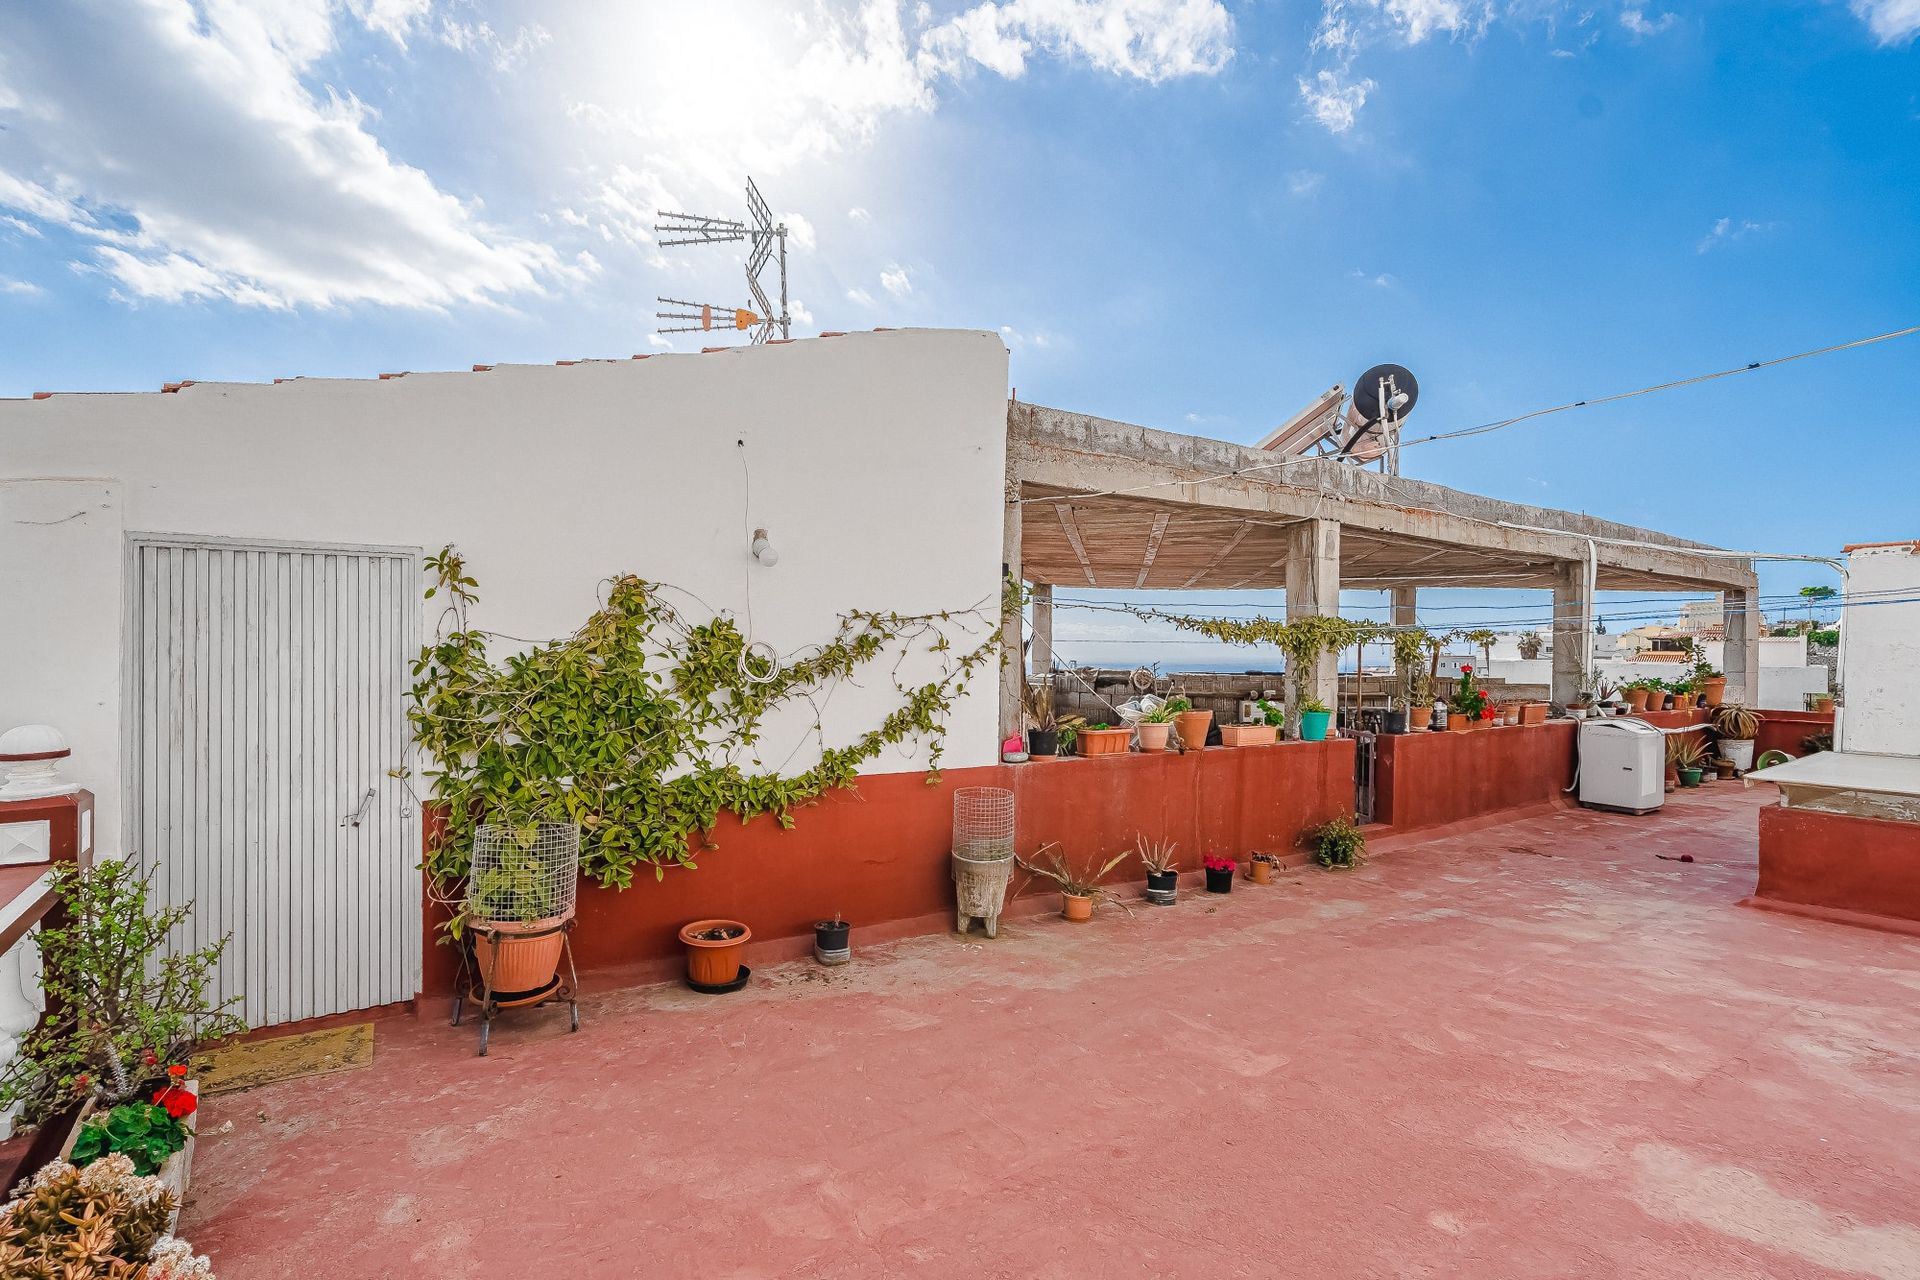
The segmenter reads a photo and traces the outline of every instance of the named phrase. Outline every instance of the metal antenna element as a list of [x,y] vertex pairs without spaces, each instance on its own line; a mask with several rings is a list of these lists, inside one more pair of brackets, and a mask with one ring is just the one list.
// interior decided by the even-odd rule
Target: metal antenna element
[[[748,306],[740,307],[659,297],[655,301],[669,309],[656,312],[657,319],[683,322],[658,328],[658,333],[711,332],[717,328],[752,333],[752,344],[761,345],[772,339],[776,326],[782,339],[790,337],[786,240],[788,227],[775,223],[770,209],[750,177],[746,184],[747,208],[752,223],[667,211],[657,212],[655,230],[661,247],[748,242],[745,276],[750,297]],[[776,255],[779,277],[779,301],[777,315],[759,277],[764,269]]]

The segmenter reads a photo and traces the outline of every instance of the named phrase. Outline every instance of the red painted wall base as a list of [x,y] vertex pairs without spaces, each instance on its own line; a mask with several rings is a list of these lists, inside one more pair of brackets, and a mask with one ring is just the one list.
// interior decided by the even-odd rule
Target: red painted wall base
[[[1242,860],[1252,851],[1291,849],[1304,829],[1353,810],[1354,743],[1337,740],[1261,747],[1064,759],[950,771],[931,787],[923,773],[868,775],[852,790],[833,793],[794,814],[795,827],[784,831],[769,817],[744,823],[726,814],[696,870],[670,869],[663,880],[641,879],[625,892],[582,883],[573,938],[576,964],[582,972],[634,971],[662,976],[679,952],[678,927],[689,920],[719,916],[746,922],[754,932],[747,963],[768,963],[809,953],[813,923],[838,913],[855,925],[854,943],[953,926],[950,863],[953,792],[964,786],[1006,786],[1017,795],[1016,846],[1024,855],[1053,840],[1076,863],[1130,848],[1136,834],[1178,842],[1181,866],[1197,870],[1203,852],[1218,851]],[[437,945],[442,917],[429,908],[422,988],[429,997],[451,993],[458,963],[451,947]],[[1129,859],[1109,877],[1118,883],[1144,880],[1137,861]],[[1054,892],[1045,883],[1026,887],[1029,896]]]
[[1843,912],[1920,923],[1920,825],[1785,807],[1769,807],[1759,813],[1759,871],[1755,906],[1776,903],[1818,908],[1827,918],[1844,919]]

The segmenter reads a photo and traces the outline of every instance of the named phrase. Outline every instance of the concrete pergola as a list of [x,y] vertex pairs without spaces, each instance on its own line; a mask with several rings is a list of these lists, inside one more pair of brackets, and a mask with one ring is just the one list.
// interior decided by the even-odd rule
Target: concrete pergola
[[[1302,459],[1279,467],[1273,453],[1015,401],[1009,407],[1005,556],[1008,572],[1033,585],[1034,667],[1051,667],[1054,586],[1130,590],[1284,589],[1287,617],[1339,612],[1341,589],[1390,591],[1395,625],[1413,625],[1420,587],[1529,588],[1553,591],[1553,698],[1562,704],[1574,697],[1589,654],[1596,590],[1720,592],[1725,612],[1727,699],[1752,702],[1757,680],[1759,627],[1748,609],[1758,595],[1753,561],[1700,543],[1577,513],[1507,502],[1325,459]],[[1019,725],[1020,667],[1009,662],[1002,692],[1003,726]],[[1331,705],[1337,692],[1337,655],[1328,654],[1313,673],[1316,696]],[[1009,652],[1021,653],[1023,619],[1008,621]]]

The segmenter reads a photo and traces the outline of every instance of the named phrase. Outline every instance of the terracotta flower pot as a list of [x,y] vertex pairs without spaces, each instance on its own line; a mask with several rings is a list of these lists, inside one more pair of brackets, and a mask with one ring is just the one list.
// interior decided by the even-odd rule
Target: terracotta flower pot
[[1223,745],[1229,747],[1242,747],[1272,745],[1277,741],[1278,726],[1264,724],[1252,725],[1222,725],[1220,729]]
[[1127,752],[1131,734],[1129,730],[1123,728],[1081,729],[1076,737],[1076,749],[1080,755],[1089,757],[1123,754]]
[[1093,912],[1093,900],[1091,896],[1062,893],[1062,914],[1065,919],[1075,922],[1089,922]]
[[1455,713],[1449,716],[1447,723],[1448,731],[1452,733],[1464,733],[1471,732],[1478,727],[1478,722],[1463,714]]
[[1625,689],[1624,693],[1627,700],[1629,714],[1636,714],[1646,711],[1651,690],[1643,687]]
[[1706,705],[1710,707],[1717,707],[1722,705],[1727,681],[1725,677],[1716,677],[1704,680],[1700,692],[1704,694]]
[[[556,916],[525,923],[516,921],[502,922],[469,919],[466,925],[472,939],[477,974],[500,998],[513,999],[513,993],[532,992],[545,987],[554,977],[564,949],[565,935],[556,929],[567,917]],[[520,936],[554,930],[539,937]]]
[[1413,706],[1408,709],[1409,731],[1419,731],[1430,730],[1433,712],[1432,706]]
[[[752,936],[749,927],[740,922],[722,919],[707,919],[691,922],[680,929],[679,938],[686,948],[688,980],[707,986],[720,986],[733,982],[739,975],[745,946]],[[725,937],[702,937],[698,935],[722,930],[730,935]]]
[[1190,711],[1178,714],[1175,718],[1175,727],[1184,748],[1192,750],[1204,748],[1213,717],[1213,711]]
[[1141,722],[1136,726],[1140,747],[1143,752],[1164,751],[1169,748],[1172,724],[1168,722],[1157,723]]
[[1520,720],[1521,724],[1541,724],[1546,722],[1548,711],[1548,704],[1544,702],[1530,702],[1522,705]]
[[1814,698],[1813,709],[1815,713],[1831,713],[1834,708],[1834,699],[1829,695],[1822,695]]
[[1274,871],[1274,865],[1265,859],[1255,858],[1249,862],[1249,878],[1254,884],[1266,885],[1272,882]]

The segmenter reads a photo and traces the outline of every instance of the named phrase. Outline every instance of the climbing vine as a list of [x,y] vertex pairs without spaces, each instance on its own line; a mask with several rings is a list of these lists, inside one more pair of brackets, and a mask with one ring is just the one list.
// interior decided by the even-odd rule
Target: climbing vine
[[1157,614],[1175,626],[1226,643],[1247,645],[1274,644],[1288,657],[1288,670],[1297,703],[1311,697],[1310,681],[1313,664],[1323,654],[1372,643],[1392,634],[1391,628],[1369,621],[1343,618],[1336,615],[1307,615],[1288,620],[1256,616],[1248,618],[1201,618],[1165,613]]
[[[930,781],[937,781],[948,711],[999,646],[998,619],[983,608],[916,615],[861,611],[847,612],[829,642],[781,660],[749,640],[726,614],[693,623],[665,597],[673,589],[629,575],[610,580],[604,603],[573,635],[493,660],[489,633],[467,626],[466,611],[477,599],[477,583],[451,546],[426,560],[436,579],[425,595],[449,601],[440,630],[414,663],[409,715],[416,743],[428,759],[431,796],[444,809],[446,826],[428,857],[428,870],[442,887],[464,877],[477,825],[569,821],[582,828],[582,870],[607,886],[628,887],[637,871],[695,866],[723,810],[748,818],[769,814],[790,827],[792,810],[855,780],[859,766],[891,745],[926,744]],[[888,657],[901,705],[845,746],[827,746],[820,726],[821,699],[834,686]],[[790,776],[760,759],[762,724],[769,711],[798,702],[812,706],[819,758]],[[920,684],[903,679],[904,661],[915,652],[942,655],[938,677]],[[961,648],[983,624],[989,634],[975,646]]]

